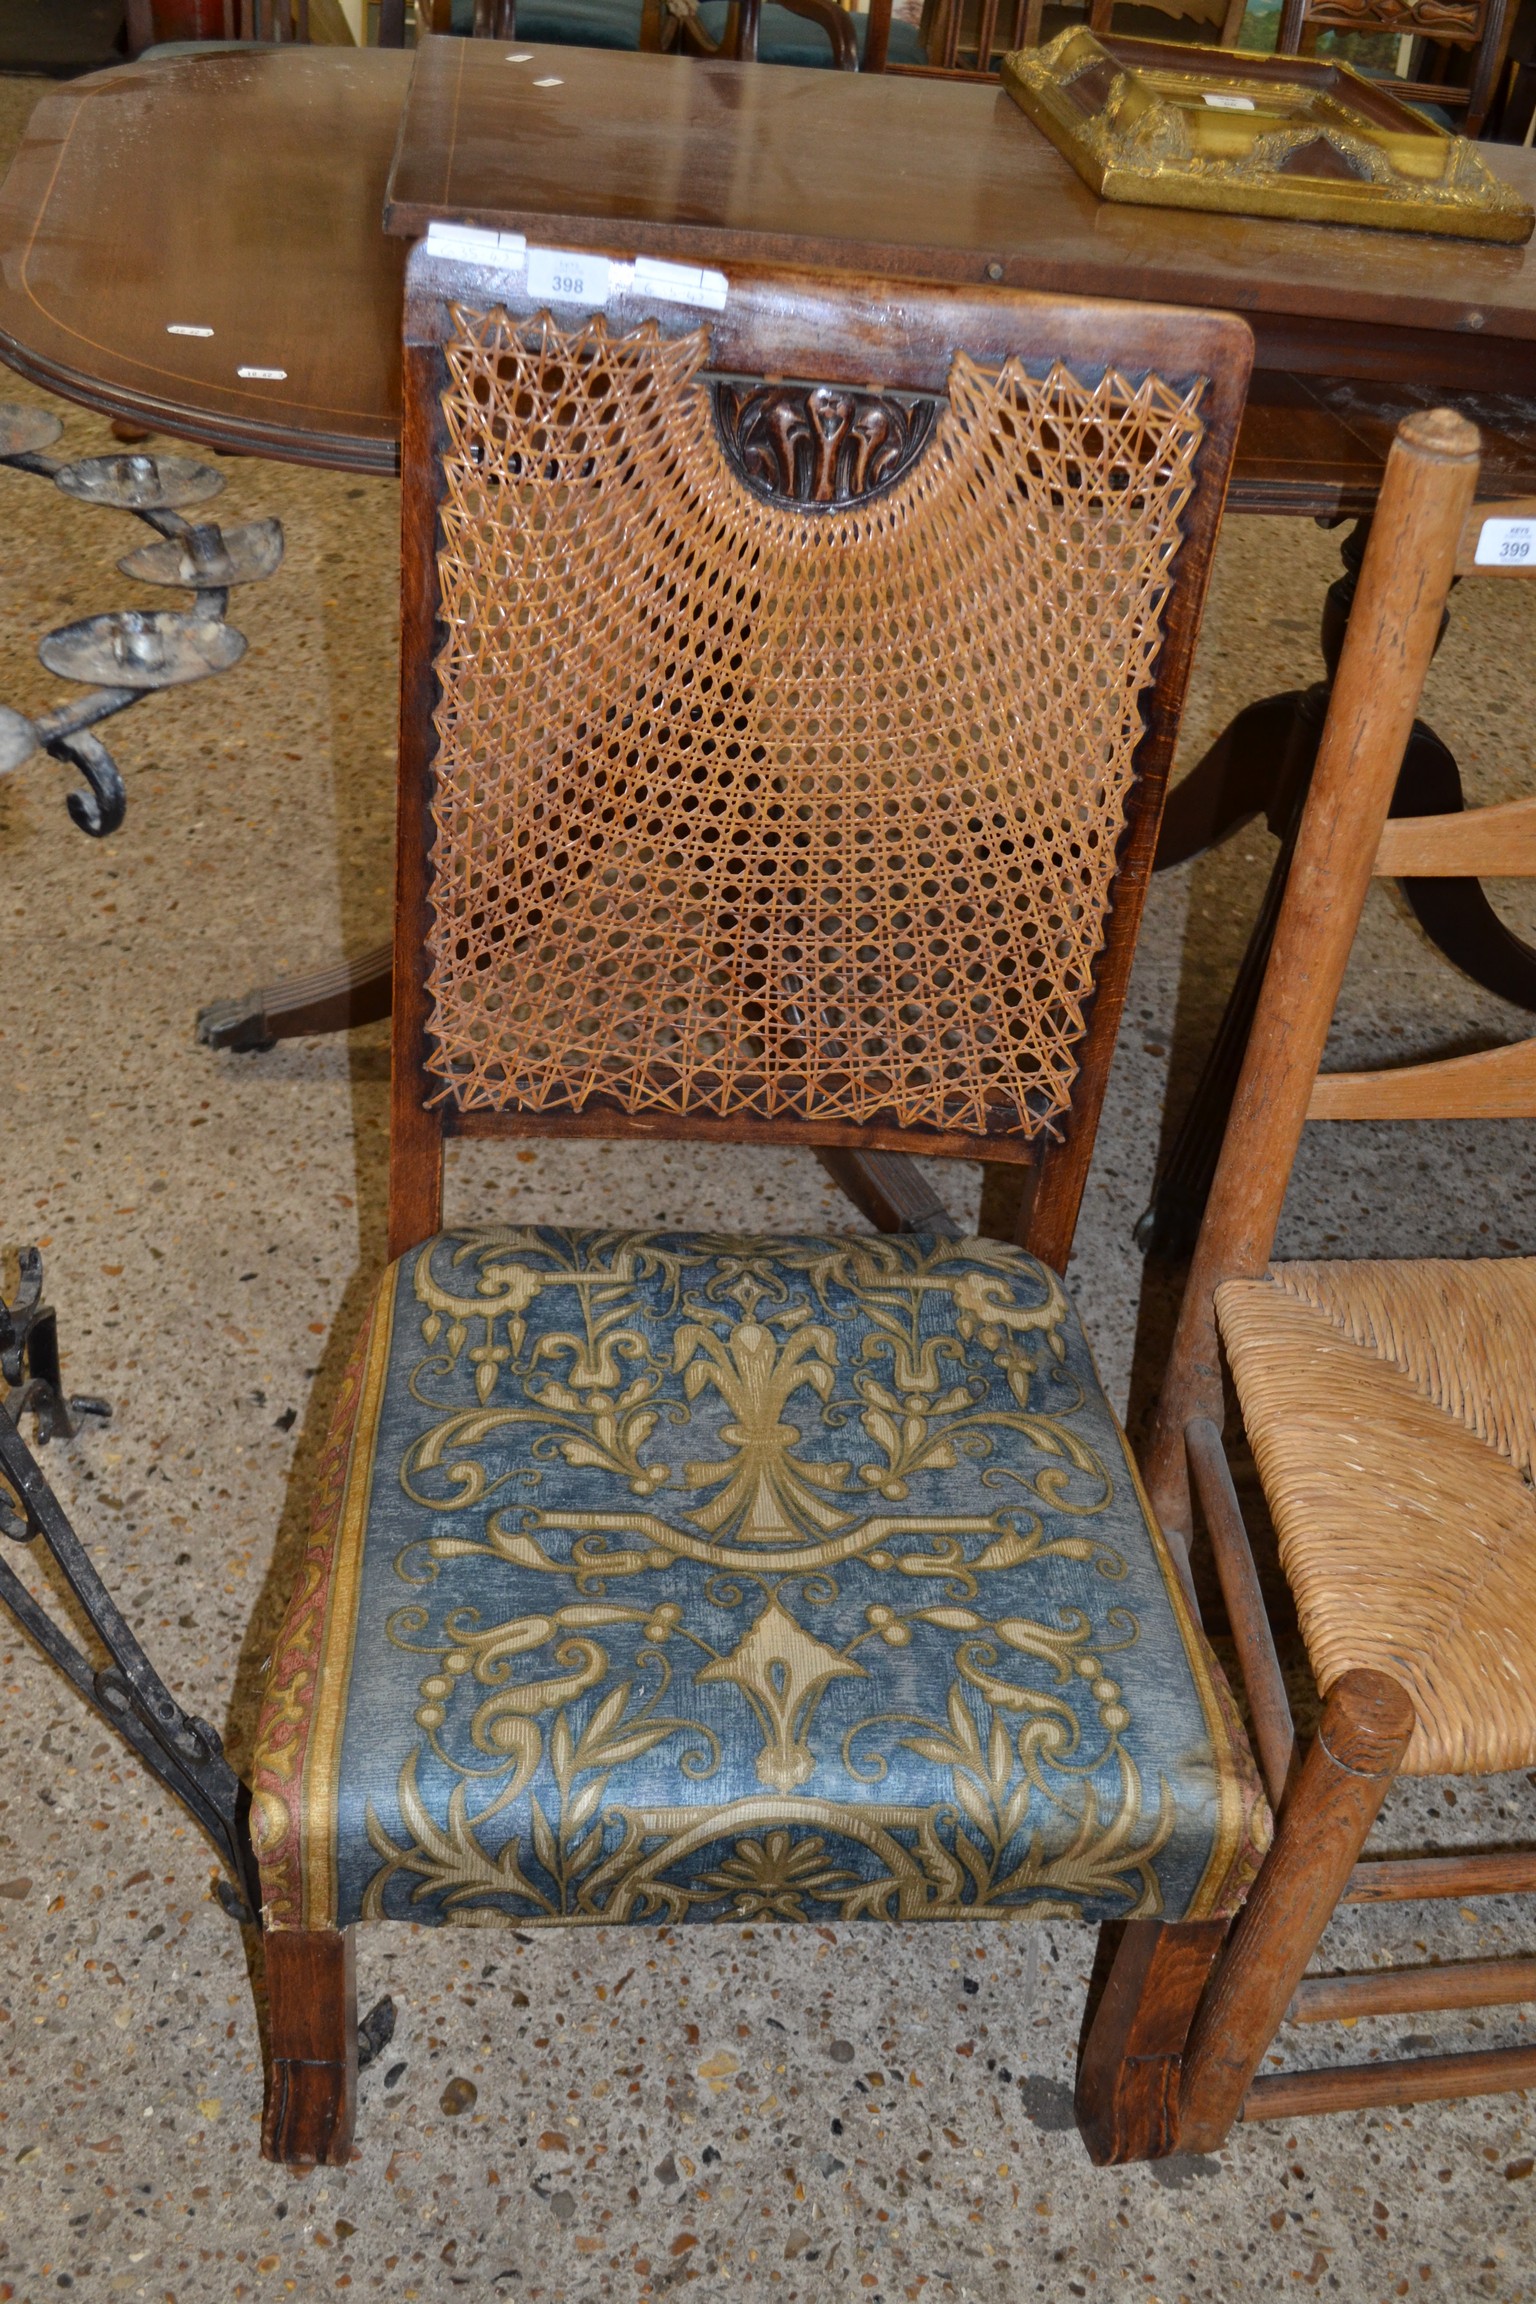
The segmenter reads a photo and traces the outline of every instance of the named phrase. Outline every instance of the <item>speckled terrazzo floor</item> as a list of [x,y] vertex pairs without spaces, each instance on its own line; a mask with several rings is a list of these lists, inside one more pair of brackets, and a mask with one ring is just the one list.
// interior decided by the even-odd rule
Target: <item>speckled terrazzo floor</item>
[[[365,1932],[358,1954],[362,2005],[390,1990],[401,2019],[392,2050],[363,2077],[356,2163],[301,2180],[258,2161],[259,2047],[242,1939],[212,1900],[204,1845],[25,1645],[0,1632],[0,2303],[75,2294],[197,2304],[272,2297],[643,2299],[669,2293],[784,2299],[1193,2299],[1535,2297],[1536,2111],[1514,2098],[1239,2132],[1218,2158],[1096,2174],[1069,2126],[1071,2057],[1092,1938],[1064,1925],[1018,1934],[753,1928],[554,1937]],[[201,1000],[377,940],[387,920],[395,494],[389,485],[230,459],[221,511],[282,516],[289,556],[279,577],[236,603],[251,654],[220,682],[154,699],[117,725],[131,808],[119,836],[94,845],[64,815],[64,772],[38,761],[1,784],[0,1242],[41,1241],[75,1386],[113,1398],[113,1425],[49,1453],[48,1470],[169,1678],[241,1751],[341,1361],[381,1252],[386,1062],[380,1033],[215,1059],[192,1041]],[[1116,1398],[1143,1398],[1156,1373],[1163,1311],[1130,1245],[1165,1115],[1186,1091],[1271,851],[1261,830],[1156,886],[1072,1280]],[[1312,1130],[1286,1216],[1287,1251],[1536,1249],[1529,1129]],[[809,1158],[543,1146],[455,1166],[453,1213],[815,1226],[854,1219]],[[1317,609],[1337,545],[1304,523],[1233,522],[1222,543],[1184,757],[1246,699],[1313,676]],[[0,699],[33,707],[57,693],[33,652],[48,626],[140,596],[113,569],[135,526],[0,471]],[[1524,788],[1536,715],[1536,587],[1464,587],[1429,702],[1480,795]],[[1349,1054],[1440,1050],[1521,1027],[1429,954],[1390,896],[1374,897],[1337,1036]],[[1354,1914],[1329,1937],[1324,1964],[1536,1948],[1528,1906]],[[1525,1778],[1400,1794],[1385,1831],[1397,1848],[1509,1839],[1536,1826],[1536,1796]],[[1283,2040],[1295,2060],[1356,2059],[1414,2036],[1403,2019]],[[1447,2046],[1520,2037],[1521,2018],[1419,2020]],[[16,130],[41,84],[0,82],[0,140]],[[71,451],[105,444],[101,421],[66,410]],[[974,1172],[947,1175],[952,1205],[974,1205]]]

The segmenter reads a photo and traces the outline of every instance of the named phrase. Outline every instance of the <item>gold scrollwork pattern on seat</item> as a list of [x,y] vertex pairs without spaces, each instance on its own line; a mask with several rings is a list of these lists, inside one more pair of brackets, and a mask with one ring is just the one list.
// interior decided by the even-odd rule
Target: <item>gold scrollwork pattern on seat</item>
[[[376,1311],[335,1537],[324,1654],[313,1655],[313,1577],[297,1663],[280,1642],[262,1739],[303,1796],[270,1819],[258,1798],[264,1872],[278,1925],[408,1916],[483,1926],[642,1920],[1193,1915],[1232,1908],[1268,1825],[1208,1654],[1184,1610],[1061,1281],[1043,1265],[998,1243],[903,1237],[778,1239],[508,1228],[441,1236],[393,1270]],[[295,1767],[294,1690],[311,1691],[312,1729]]]

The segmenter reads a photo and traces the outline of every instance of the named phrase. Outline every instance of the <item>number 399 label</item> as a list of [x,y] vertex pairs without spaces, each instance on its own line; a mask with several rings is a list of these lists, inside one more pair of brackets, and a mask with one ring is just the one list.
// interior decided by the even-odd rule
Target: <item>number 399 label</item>
[[1475,554],[1475,565],[1481,567],[1536,567],[1536,518],[1505,518],[1486,519],[1480,529]]
[[532,299],[581,304],[599,308],[606,306],[610,290],[610,259],[598,255],[531,247],[527,251],[527,292]]

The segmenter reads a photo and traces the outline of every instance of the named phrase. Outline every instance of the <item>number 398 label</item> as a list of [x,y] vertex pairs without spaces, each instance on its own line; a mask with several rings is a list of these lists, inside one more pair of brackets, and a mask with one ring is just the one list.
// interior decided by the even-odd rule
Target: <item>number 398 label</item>
[[605,307],[610,293],[610,259],[592,254],[530,247],[527,252],[527,288],[530,298]]
[[1475,565],[1481,567],[1536,567],[1536,518],[1489,518],[1482,523],[1475,552]]

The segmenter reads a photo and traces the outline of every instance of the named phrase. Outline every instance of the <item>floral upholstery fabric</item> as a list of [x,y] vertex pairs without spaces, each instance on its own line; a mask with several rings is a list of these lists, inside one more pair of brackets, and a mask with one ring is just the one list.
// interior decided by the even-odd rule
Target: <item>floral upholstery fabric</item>
[[254,1823],[270,1925],[314,1928],[386,1917],[493,1927],[624,1921],[1207,1917],[1236,1909],[1268,1837],[1269,1818],[1224,1685],[1185,1603],[1064,1288],[1049,1268],[1003,1244],[922,1237],[766,1238],[509,1228],[440,1235],[387,1272],[353,1362],[324,1462],[310,1547],[274,1657],[258,1740]]

